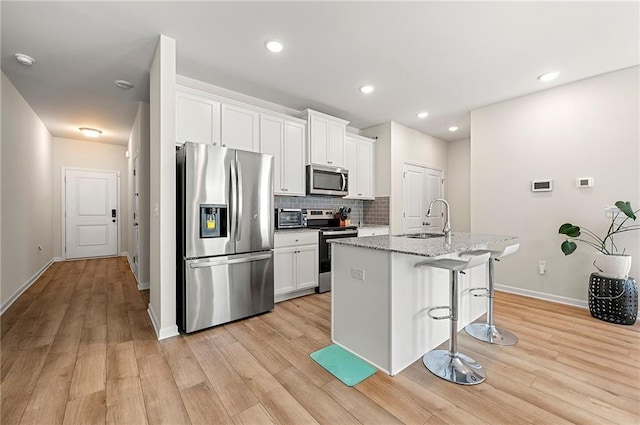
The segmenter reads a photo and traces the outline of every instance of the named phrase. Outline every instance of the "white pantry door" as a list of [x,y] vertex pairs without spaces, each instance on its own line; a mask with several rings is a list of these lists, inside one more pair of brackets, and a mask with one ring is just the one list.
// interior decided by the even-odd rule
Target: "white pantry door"
[[442,190],[442,171],[406,163],[403,163],[403,233],[441,232],[443,227],[443,209],[441,203],[437,203],[431,212],[431,217],[427,217],[426,213],[432,200],[441,198]]
[[118,222],[119,218],[118,205],[118,176],[116,172],[108,172],[69,170],[65,170],[65,258],[68,259],[117,255],[118,243]]

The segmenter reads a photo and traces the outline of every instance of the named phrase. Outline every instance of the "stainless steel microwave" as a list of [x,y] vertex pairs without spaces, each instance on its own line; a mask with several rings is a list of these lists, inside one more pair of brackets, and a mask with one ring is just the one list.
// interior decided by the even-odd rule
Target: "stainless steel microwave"
[[313,165],[307,165],[306,172],[307,195],[313,195],[348,196],[348,187],[349,181],[348,174],[348,170],[341,168]]
[[294,228],[302,228],[307,226],[307,218],[306,209],[276,209],[275,212],[276,217],[275,218],[276,227],[279,229]]

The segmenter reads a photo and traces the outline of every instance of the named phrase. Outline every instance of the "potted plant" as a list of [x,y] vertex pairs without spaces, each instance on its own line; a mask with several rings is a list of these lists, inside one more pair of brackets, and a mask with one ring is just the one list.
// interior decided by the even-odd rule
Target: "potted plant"
[[[629,202],[619,201],[615,203],[617,210],[612,214],[611,223],[604,237],[599,236],[591,230],[577,226],[571,223],[566,223],[559,227],[559,233],[568,236],[561,245],[562,252],[566,255],[572,254],[577,248],[576,240],[597,250],[598,254],[593,264],[598,269],[600,276],[618,279],[627,279],[631,266],[631,256],[626,254],[624,249],[620,251],[613,238],[617,234],[631,231],[640,230],[640,225],[628,222],[631,220],[636,221],[636,214],[640,212],[640,209],[634,211]],[[625,215],[620,221],[620,213]]]

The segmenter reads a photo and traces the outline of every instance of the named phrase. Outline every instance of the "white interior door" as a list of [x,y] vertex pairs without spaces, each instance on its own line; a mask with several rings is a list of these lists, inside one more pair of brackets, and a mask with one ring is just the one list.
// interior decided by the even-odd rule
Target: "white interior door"
[[140,215],[139,206],[139,183],[138,160],[138,155],[134,159],[133,173],[134,191],[134,200],[133,223],[133,242],[132,253],[133,259],[132,268],[136,277],[138,277],[139,263],[139,219]]
[[[425,194],[424,200],[425,204],[424,208],[426,212],[432,200],[442,198],[442,171],[428,168],[424,168]],[[444,209],[443,203],[439,202],[434,205],[429,218],[425,216],[427,224],[424,231],[427,232],[442,232],[444,221],[443,215]]]
[[431,211],[431,217],[426,216],[429,205],[432,200],[442,197],[442,171],[416,165],[405,163],[403,166],[403,233],[441,232],[443,227],[443,222],[442,213],[443,209],[441,203],[437,203]]
[[117,255],[118,243],[118,177],[116,172],[106,172],[71,170],[65,170],[65,258],[69,259]]
[[418,233],[423,231],[423,224],[425,220],[426,209],[424,207],[424,168],[409,164],[403,164],[403,233]]

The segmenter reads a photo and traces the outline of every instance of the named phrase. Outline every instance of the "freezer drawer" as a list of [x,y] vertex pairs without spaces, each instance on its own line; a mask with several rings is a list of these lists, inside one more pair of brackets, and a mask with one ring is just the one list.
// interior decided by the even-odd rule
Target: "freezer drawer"
[[188,333],[213,326],[272,310],[274,305],[273,251],[264,251],[256,253],[191,260],[185,261],[185,278],[183,311],[178,314],[181,330]]

